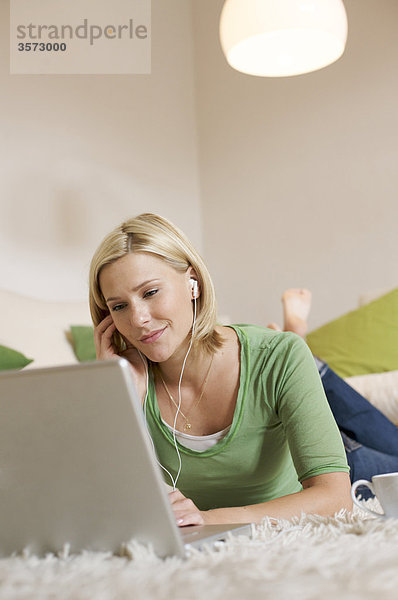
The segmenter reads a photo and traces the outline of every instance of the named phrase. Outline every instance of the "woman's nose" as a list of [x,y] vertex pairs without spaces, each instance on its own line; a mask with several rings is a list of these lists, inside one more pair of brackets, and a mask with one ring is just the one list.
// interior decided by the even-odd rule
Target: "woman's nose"
[[150,320],[149,311],[145,305],[140,304],[138,305],[131,306],[129,316],[131,324],[135,326],[141,326],[146,323]]

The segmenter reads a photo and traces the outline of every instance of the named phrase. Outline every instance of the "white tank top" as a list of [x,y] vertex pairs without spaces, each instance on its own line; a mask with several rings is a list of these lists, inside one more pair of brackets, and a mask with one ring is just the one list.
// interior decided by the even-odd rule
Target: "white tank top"
[[[192,450],[199,451],[199,452],[204,451],[212,447],[226,436],[231,426],[228,427],[220,431],[213,434],[202,436],[195,436],[184,433],[177,430],[175,432],[177,441],[182,445]],[[174,429],[167,423],[162,419],[162,421],[172,434],[174,433]]]

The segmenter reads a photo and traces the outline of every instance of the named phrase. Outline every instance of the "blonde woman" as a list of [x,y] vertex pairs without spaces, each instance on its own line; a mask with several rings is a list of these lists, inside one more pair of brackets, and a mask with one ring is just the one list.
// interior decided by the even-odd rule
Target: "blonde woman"
[[259,522],[264,516],[287,518],[303,513],[333,514],[343,508],[351,509],[349,472],[340,435],[327,403],[313,358],[303,340],[292,332],[280,332],[252,325],[222,326],[216,324],[216,303],[213,285],[205,264],[184,234],[164,218],[151,214],[142,214],[123,223],[103,240],[92,259],[90,274],[90,307],[95,329],[97,359],[113,359],[120,354],[129,360],[137,389],[143,403],[149,431],[165,474],[165,481],[174,487],[169,497],[178,525]]

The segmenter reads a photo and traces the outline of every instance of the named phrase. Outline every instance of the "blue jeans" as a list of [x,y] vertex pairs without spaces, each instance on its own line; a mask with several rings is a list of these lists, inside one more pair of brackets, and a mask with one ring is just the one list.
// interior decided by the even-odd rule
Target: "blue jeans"
[[[325,363],[321,364],[317,361],[320,374],[325,392],[330,406],[342,436],[350,469],[350,475],[351,481],[362,479],[370,480],[372,476],[381,473],[398,472],[398,428],[386,417],[328,367]],[[365,488],[361,493],[364,498],[371,496],[371,492]]]

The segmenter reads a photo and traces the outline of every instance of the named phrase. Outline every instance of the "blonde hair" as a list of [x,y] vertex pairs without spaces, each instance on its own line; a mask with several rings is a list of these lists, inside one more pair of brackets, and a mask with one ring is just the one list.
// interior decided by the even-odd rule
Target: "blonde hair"
[[[130,253],[137,252],[151,253],[162,259],[179,272],[185,272],[190,266],[194,269],[199,283],[200,295],[197,301],[197,315],[193,343],[201,345],[206,351],[213,353],[223,344],[223,337],[215,330],[217,312],[214,287],[209,272],[202,259],[183,232],[166,219],[160,216],[148,212],[127,220],[106,236],[97,249],[91,261],[89,279],[89,299],[91,316],[95,327],[110,313],[98,282],[103,267]],[[124,351],[126,345],[118,331],[114,336],[114,343],[118,352]]]

